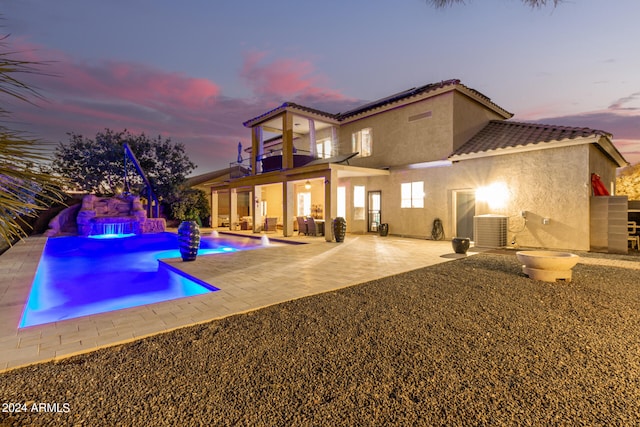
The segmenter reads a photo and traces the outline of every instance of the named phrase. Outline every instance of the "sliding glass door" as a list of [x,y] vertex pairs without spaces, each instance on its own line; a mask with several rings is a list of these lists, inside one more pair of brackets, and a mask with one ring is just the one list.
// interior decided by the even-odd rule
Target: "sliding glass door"
[[368,232],[378,232],[381,221],[381,191],[368,191]]

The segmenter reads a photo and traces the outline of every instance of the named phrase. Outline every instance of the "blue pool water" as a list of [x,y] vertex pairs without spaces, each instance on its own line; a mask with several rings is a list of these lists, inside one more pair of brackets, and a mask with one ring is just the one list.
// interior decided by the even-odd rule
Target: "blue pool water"
[[[202,294],[218,290],[214,287],[177,273],[159,264],[158,259],[180,257],[176,235],[171,233],[159,233],[108,239],[75,237],[61,237],[48,239],[42,255],[19,327],[26,327],[184,297]],[[251,239],[235,239],[203,237],[198,253],[202,255],[229,252],[257,247],[261,242]]]

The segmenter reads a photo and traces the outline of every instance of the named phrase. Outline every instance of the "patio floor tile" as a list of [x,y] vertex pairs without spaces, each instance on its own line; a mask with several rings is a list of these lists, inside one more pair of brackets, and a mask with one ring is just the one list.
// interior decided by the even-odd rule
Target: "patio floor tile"
[[[16,245],[0,257],[0,304],[11,302],[11,306],[0,313],[0,371],[131,341],[136,338],[253,310],[279,303],[340,288],[454,259],[443,255],[452,254],[450,242],[367,235],[348,235],[344,243],[329,243],[322,238],[294,237],[288,241],[310,243],[302,245],[276,245],[266,248],[199,257],[196,261],[186,263],[178,259],[164,260],[168,265],[220,288],[216,292],[143,306],[21,329],[18,325],[46,239],[40,237],[30,238]],[[270,237],[275,244],[279,236]]]

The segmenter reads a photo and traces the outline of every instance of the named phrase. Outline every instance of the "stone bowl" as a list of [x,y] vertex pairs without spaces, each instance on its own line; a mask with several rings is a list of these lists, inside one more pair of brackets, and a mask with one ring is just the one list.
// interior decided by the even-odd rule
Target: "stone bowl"
[[520,251],[515,254],[519,261],[523,263],[523,272],[532,279],[553,282],[560,280],[571,281],[572,273],[571,269],[576,265],[579,259],[577,255],[565,252],[549,251]]

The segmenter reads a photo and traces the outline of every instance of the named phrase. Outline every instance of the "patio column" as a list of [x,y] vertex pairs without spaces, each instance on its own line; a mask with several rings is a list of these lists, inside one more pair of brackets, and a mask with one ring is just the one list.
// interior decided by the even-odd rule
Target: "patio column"
[[229,205],[230,209],[229,216],[229,222],[230,230],[235,230],[236,226],[239,222],[238,220],[237,207],[237,191],[234,187],[229,190],[229,198],[230,196]]
[[316,135],[315,134],[315,122],[312,118],[308,120],[309,124],[309,129],[310,151],[310,156],[316,158],[317,156]]
[[253,186],[253,199],[254,197],[253,204],[254,206],[252,219],[253,227],[253,232],[257,233],[261,231],[261,225],[263,222],[262,217],[262,213],[260,208],[260,204],[262,195],[262,191],[260,186]]
[[294,182],[284,181],[282,186],[283,190],[283,236],[287,237],[293,235],[293,218],[295,218],[294,213],[294,201],[295,195]]
[[219,196],[217,191],[211,190],[211,227],[216,228],[218,228],[218,212],[219,208],[218,199]]
[[325,239],[327,242],[331,242],[334,238],[332,225],[333,219],[337,217],[337,198],[338,174],[336,170],[331,170],[325,176],[324,182],[325,196]]
[[287,169],[293,168],[293,114],[287,111],[286,110],[282,116],[282,142],[283,146],[282,161],[282,169],[286,170]]
[[262,172],[262,162],[258,160],[262,158],[264,153],[264,149],[263,132],[262,126],[259,125],[252,128],[252,150],[251,163],[252,175],[256,175]]

